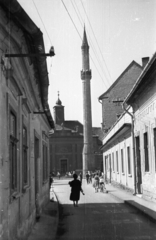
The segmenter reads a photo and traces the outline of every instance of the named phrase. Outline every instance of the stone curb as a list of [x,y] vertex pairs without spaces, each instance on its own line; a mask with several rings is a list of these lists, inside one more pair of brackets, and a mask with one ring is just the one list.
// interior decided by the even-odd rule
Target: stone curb
[[150,209],[147,209],[149,208],[142,206],[144,205],[141,205],[136,202],[132,200],[125,200],[119,197],[108,191],[108,194],[112,195],[113,197],[124,202],[126,204],[130,206],[135,208],[136,209],[142,214],[147,217],[149,217],[147,218],[153,222],[156,222],[156,213]]

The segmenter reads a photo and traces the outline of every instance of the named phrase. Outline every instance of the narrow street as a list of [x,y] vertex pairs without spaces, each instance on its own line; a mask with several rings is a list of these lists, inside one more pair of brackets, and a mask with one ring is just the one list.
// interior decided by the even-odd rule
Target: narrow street
[[71,179],[55,179],[53,187],[55,193],[57,197],[60,204],[60,217],[56,240],[87,240],[92,239],[101,240],[99,239],[106,240],[156,240],[156,229],[155,224],[150,221],[142,215],[137,210],[132,207],[126,205],[123,201],[113,197],[109,188],[107,184],[108,194],[99,192],[95,194],[93,186],[89,183],[88,186],[84,180],[82,187],[85,193],[84,197],[81,193],[81,198],[79,202],[79,207],[74,207],[71,201],[69,200],[70,190],[68,183]]

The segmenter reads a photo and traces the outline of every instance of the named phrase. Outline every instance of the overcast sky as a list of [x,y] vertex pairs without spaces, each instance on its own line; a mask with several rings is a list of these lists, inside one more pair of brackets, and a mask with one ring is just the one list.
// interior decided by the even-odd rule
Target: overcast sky
[[56,56],[47,59],[50,86],[49,87],[49,105],[53,116],[53,108],[57,99],[57,92],[60,91],[60,98],[65,109],[65,120],[77,120],[83,123],[82,96],[82,84],[80,76],[80,72],[82,68],[82,63],[81,48],[84,24],[85,23],[88,40],[90,47],[90,67],[92,71],[91,90],[92,112],[92,118],[93,126],[100,127],[102,120],[102,109],[101,105],[98,101],[98,97],[105,92],[118,77],[133,60],[141,64],[142,57],[152,56],[156,50],[156,0],[18,0],[18,1],[30,17],[43,33],[46,52],[48,52],[51,46],[54,46]]

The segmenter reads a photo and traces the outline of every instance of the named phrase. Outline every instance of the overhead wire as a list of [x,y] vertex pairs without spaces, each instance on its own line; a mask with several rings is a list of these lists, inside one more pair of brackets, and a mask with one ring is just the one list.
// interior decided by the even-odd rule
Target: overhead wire
[[[92,50],[94,53],[98,63],[101,68],[102,72],[103,70],[103,74],[104,74],[106,79],[108,80],[104,70],[103,69],[103,65],[102,67],[101,62],[99,58],[96,50],[93,43],[89,33],[87,33],[87,35],[89,38],[90,45],[92,48]],[[83,28],[83,22],[82,17],[78,9],[78,6],[76,5],[76,1],[75,3],[74,1],[75,5],[74,7],[73,1],[71,0],[71,2],[76,13],[76,15],[77,15],[80,22]],[[92,54],[89,54],[91,58],[92,62],[93,61],[91,55]],[[108,81],[109,87],[110,85]],[[79,13],[80,17],[78,15]],[[77,12],[76,9],[77,7],[77,9]],[[76,6],[76,7],[75,9],[75,6]],[[96,68],[97,70],[97,67]]]
[[[68,14],[68,15],[70,18],[79,36],[82,41],[82,38],[73,20],[64,2],[62,1],[64,0],[61,0],[62,3],[64,7]],[[90,56],[93,63],[97,71],[105,86],[107,89],[107,86],[106,86],[104,81],[100,73],[99,72],[99,71],[92,57]]]
[[[40,19],[42,23],[48,38],[49,38],[49,40],[52,47],[52,42],[47,30],[43,21],[37,7],[34,1],[35,0],[32,0],[33,3],[37,12]],[[52,65],[52,57],[51,60],[49,73],[50,76]]]
[[61,0],[61,1],[64,6],[64,7],[66,10],[68,14],[68,15],[70,18],[78,34],[81,40],[82,38],[73,20],[64,2],[62,1],[64,0]]
[[100,53],[103,60],[108,73],[111,80],[112,81],[110,73],[104,58],[99,45],[96,37],[93,29],[88,16],[87,14],[83,3],[82,0],[80,0],[84,11],[90,26],[93,34],[98,47]]

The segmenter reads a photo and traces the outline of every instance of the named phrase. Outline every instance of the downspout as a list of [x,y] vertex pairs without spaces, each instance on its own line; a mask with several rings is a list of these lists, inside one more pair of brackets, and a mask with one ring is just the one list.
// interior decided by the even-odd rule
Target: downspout
[[132,120],[132,126],[131,130],[132,136],[132,140],[133,154],[133,159],[134,173],[134,190],[133,195],[136,195],[137,186],[136,185],[136,160],[135,147],[135,143],[134,128],[134,115],[129,112],[126,108],[124,104],[126,103],[124,102],[123,101],[123,105],[122,105],[124,110],[125,110],[127,114],[129,114]]
[[[105,154],[101,154],[103,155],[103,167],[104,179],[106,182],[106,161],[104,155]],[[102,100],[101,102],[99,98],[98,99],[99,103],[102,104]]]

